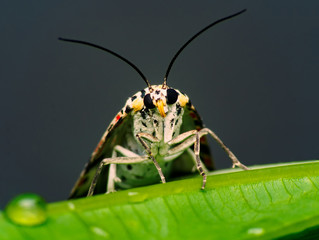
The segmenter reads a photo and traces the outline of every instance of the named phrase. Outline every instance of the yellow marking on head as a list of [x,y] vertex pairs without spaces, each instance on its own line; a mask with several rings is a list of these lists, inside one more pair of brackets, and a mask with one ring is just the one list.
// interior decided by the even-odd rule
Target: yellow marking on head
[[132,103],[132,107],[135,112],[141,110],[143,108],[144,104],[143,99],[141,98],[136,98]]
[[188,97],[182,94],[180,94],[178,99],[181,107],[183,107],[188,103],[189,99]]
[[164,110],[164,104],[163,100],[159,99],[160,100],[157,100],[155,104],[158,109],[161,116],[164,117],[166,116],[166,114]]

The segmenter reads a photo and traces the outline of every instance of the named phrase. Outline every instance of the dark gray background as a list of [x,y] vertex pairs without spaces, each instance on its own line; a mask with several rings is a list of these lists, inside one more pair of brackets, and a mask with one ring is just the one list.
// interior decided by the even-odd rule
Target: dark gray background
[[[111,55],[92,48],[58,41],[59,36],[89,41],[105,46],[125,56],[138,65],[153,84],[160,84],[171,57],[186,40],[207,24],[243,9],[249,9],[245,14],[219,25],[202,35],[182,53],[172,70],[168,84],[187,93],[203,118],[206,126],[213,129],[245,164],[249,165],[303,160],[318,159],[319,153],[318,143],[319,101],[317,96],[319,69],[319,1],[168,1],[2,1],[0,5],[1,28],[0,49],[1,98],[0,143],[1,148],[0,203],[1,208],[11,198],[22,192],[33,192],[41,195],[50,202],[65,199],[94,148],[109,123],[125,102],[127,98],[146,86],[138,74],[125,64]],[[213,143],[217,168],[223,168],[232,166],[222,151]]]

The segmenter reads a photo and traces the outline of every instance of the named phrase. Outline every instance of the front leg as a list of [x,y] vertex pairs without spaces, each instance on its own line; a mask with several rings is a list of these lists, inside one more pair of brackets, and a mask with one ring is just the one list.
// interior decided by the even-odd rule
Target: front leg
[[239,161],[237,157],[231,152],[229,148],[225,146],[225,145],[217,135],[211,130],[207,128],[204,128],[199,131],[204,135],[208,134],[212,136],[215,140],[228,155],[231,160],[232,160],[233,166],[231,167],[235,168],[235,166],[242,168],[244,170],[249,170],[249,168],[247,167]]
[[[107,187],[107,193],[113,192],[117,191],[115,189],[115,182],[117,182],[121,181],[117,176],[116,172],[117,166],[115,163],[111,163],[113,164],[110,164],[108,176]],[[114,158],[118,157],[118,153],[126,157],[139,157],[139,155],[119,145],[116,145],[113,150],[112,157],[113,158]]]
[[147,156],[137,156],[135,157],[122,157],[106,158],[101,161],[98,167],[90,186],[87,196],[92,196],[94,192],[95,187],[99,176],[101,172],[103,167],[109,164],[131,164],[143,162],[149,159],[149,157]]
[[194,151],[196,158],[196,166],[200,174],[203,178],[202,187],[201,189],[204,189],[206,184],[207,177],[203,169],[199,154],[200,154],[200,141],[199,132],[196,132],[195,139],[194,147]]
[[200,131],[194,130],[192,130],[181,134],[170,141],[169,140],[168,145],[172,145],[180,143],[180,144],[168,151],[168,155],[174,154],[179,152],[188,151],[190,146],[194,144],[194,152],[190,155],[194,158],[195,156],[195,161],[196,167],[203,179],[202,185],[201,189],[204,189],[206,184],[207,177],[205,173],[204,169],[206,170],[201,160],[200,159],[200,137],[203,135],[200,135]]
[[199,131],[195,130],[191,130],[187,132],[181,134],[170,141],[167,143],[172,146],[172,145],[179,144],[168,151],[168,155],[174,154],[187,150],[190,146],[194,144],[194,152],[195,156],[196,166],[203,178],[202,189],[206,188],[205,187],[206,181],[206,175],[203,169],[202,163],[199,156],[200,154],[200,138],[203,136],[208,134],[211,135],[224,150],[232,161],[233,165],[233,169],[236,165],[237,166],[245,170],[249,170],[249,168],[244,165],[245,164],[240,163],[236,156],[230,151],[214,132],[207,128],[204,128]]
[[155,166],[156,167],[161,179],[162,183],[166,183],[165,177],[162,171],[160,166],[154,157],[150,148],[147,144],[143,139],[144,138],[153,143],[155,142],[159,142],[159,140],[155,137],[147,133],[138,133],[136,136],[137,138],[140,142],[146,151],[148,155],[152,160]]
[[179,143],[181,143],[170,150],[169,150],[168,154],[173,154],[178,152],[183,151],[195,143],[197,132],[199,136],[199,138],[200,138],[205,135],[211,135],[214,139],[221,147],[227,154],[232,161],[233,165],[233,169],[236,166],[241,168],[244,170],[248,170],[250,169],[243,164],[238,160],[238,159],[231,151],[221,140],[213,131],[207,128],[204,128],[199,131],[195,130],[191,130],[187,132],[181,134],[167,143],[170,145],[173,145]]

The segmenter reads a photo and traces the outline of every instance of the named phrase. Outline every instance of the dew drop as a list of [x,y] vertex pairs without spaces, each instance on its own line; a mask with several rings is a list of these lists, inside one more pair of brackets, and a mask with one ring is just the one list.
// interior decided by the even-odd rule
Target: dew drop
[[75,210],[75,206],[72,202],[68,202],[68,206],[71,211],[74,211]]
[[5,209],[5,214],[13,223],[25,226],[34,226],[39,225],[45,222],[47,218],[46,203],[43,198],[35,194],[23,194],[19,195],[12,200],[8,203]]
[[145,201],[146,197],[147,199],[147,194],[143,194],[136,192],[128,192],[129,200],[129,202],[141,202]]
[[107,232],[104,230],[98,227],[94,226],[93,226],[90,228],[93,233],[101,237],[105,238],[109,238],[109,236],[108,232]]
[[258,236],[264,234],[264,230],[263,228],[255,227],[257,228],[252,228],[248,229],[248,233],[249,235],[253,235]]

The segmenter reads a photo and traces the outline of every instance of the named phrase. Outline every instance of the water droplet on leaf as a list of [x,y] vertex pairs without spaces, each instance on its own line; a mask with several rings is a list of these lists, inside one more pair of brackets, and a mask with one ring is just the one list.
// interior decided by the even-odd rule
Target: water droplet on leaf
[[146,193],[145,195],[143,192],[143,194],[136,192],[128,192],[129,200],[129,202],[141,202],[146,201],[144,200],[148,197]]
[[262,228],[254,227],[256,228],[252,228],[248,229],[248,234],[250,235],[254,235],[258,236],[264,234],[264,229]]
[[70,203],[69,201],[68,206],[71,211],[74,211],[75,210],[75,206],[71,201]]
[[16,197],[8,203],[5,209],[5,214],[13,223],[25,226],[35,226],[41,224],[45,222],[47,218],[46,203],[43,198],[35,194],[23,194]]
[[109,235],[106,231],[99,227],[93,226],[90,228],[92,232],[100,237],[107,238],[109,237]]

